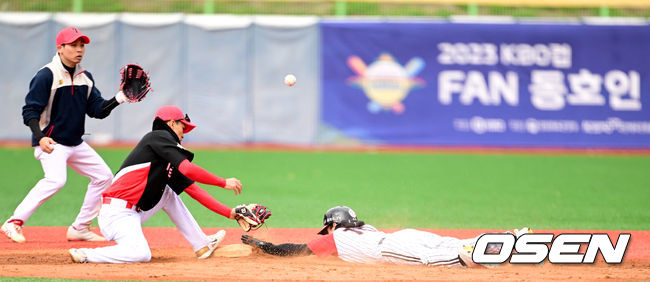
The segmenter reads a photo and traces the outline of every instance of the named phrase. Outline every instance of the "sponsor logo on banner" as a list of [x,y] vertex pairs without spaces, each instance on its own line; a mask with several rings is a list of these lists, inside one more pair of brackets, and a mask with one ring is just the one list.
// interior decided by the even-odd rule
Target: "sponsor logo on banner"
[[403,66],[396,61],[393,56],[387,53],[382,53],[375,61],[368,65],[358,56],[350,56],[347,60],[348,65],[357,75],[349,78],[348,82],[353,85],[361,88],[370,100],[367,106],[368,111],[372,113],[378,113],[382,111],[391,111],[397,114],[401,114],[405,111],[405,107],[402,102],[413,88],[425,86],[424,80],[416,76],[425,66],[424,60],[418,57],[413,58]]
[[[538,264],[548,258],[549,262],[556,264],[593,264],[599,251],[607,264],[620,264],[625,254],[631,236],[628,232],[619,234],[616,245],[612,243],[608,235],[600,233],[588,234],[560,234],[554,238],[554,234],[544,233],[534,233],[524,234],[517,238],[513,234],[501,233],[482,234],[476,242],[472,257],[473,262],[480,264],[500,264],[508,261],[514,264]],[[498,252],[486,252],[489,245],[501,245]],[[581,247],[584,243],[586,247],[581,253]]]

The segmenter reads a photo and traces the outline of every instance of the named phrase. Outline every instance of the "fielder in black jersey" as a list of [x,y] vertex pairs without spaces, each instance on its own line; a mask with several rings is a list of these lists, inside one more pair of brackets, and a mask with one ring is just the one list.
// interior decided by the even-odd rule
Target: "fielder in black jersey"
[[178,172],[178,168],[183,160],[193,161],[194,154],[180,145],[179,137],[160,118],[154,121],[153,131],[146,134],[126,158],[116,175],[113,185],[102,195],[106,197],[123,199],[145,211],[149,210],[160,200],[165,186],[169,185],[174,192],[178,194],[195,182]]
[[74,262],[115,263],[148,262],[151,258],[151,252],[142,231],[142,224],[158,211],[163,209],[182,234],[190,243],[199,259],[209,257],[225,235],[224,229],[211,236],[206,236],[178,195],[184,191],[203,205],[213,211],[231,219],[235,218],[235,210],[223,205],[193,182],[196,181],[233,190],[237,196],[242,190],[241,182],[235,178],[225,179],[215,175],[198,166],[190,163],[195,155],[181,145],[184,135],[196,127],[177,106],[163,106],[156,113],[151,132],[146,134],[127,157],[115,177],[111,187],[103,193],[103,202],[98,219],[101,230],[107,240],[117,241],[117,245],[108,247],[91,249],[69,249]]

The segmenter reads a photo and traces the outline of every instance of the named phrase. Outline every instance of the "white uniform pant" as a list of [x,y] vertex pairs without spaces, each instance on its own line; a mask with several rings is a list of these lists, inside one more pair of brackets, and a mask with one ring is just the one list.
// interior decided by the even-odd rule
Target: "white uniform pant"
[[443,237],[433,233],[412,229],[404,229],[387,235],[379,245],[384,260],[391,263],[400,264],[424,265],[433,266],[452,266],[457,267],[461,266],[459,259],[459,245],[463,242],[459,239],[451,237]]
[[83,142],[76,146],[66,146],[59,144],[53,145],[54,149],[50,154],[43,152],[39,146],[35,147],[34,155],[36,159],[40,160],[44,173],[44,177],[34,186],[23,200],[17,207],[9,220],[17,219],[26,222],[39,206],[61,189],[67,181],[67,165],[76,172],[81,175],[91,179],[86,192],[83,204],[72,226],[79,230],[88,228],[92,221],[97,215],[99,211],[102,192],[111,186],[113,176],[111,170],[101,157],[87,143]]
[[151,210],[139,212],[125,208],[124,201],[114,200],[109,204],[103,204],[99,214],[98,220],[101,231],[107,240],[118,242],[115,246],[91,249],[84,249],[88,262],[99,263],[119,263],[148,262],[151,258],[151,251],[142,230],[142,224],[161,209],[165,211],[181,233],[190,244],[195,252],[209,244],[208,239],[179,196],[167,185],[161,199]]

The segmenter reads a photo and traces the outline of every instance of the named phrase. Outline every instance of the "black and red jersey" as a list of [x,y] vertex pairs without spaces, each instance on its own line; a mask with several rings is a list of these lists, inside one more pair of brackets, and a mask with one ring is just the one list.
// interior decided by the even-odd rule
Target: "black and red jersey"
[[175,133],[166,126],[159,130],[154,130],[145,135],[127,157],[115,176],[111,187],[103,193],[104,197],[118,198],[126,201],[131,204],[136,205],[142,210],[149,210],[155,206],[161,198],[167,184],[175,193],[180,194],[189,186],[195,182],[177,171],[180,164],[184,159],[193,160],[194,154],[181,146],[180,141]]

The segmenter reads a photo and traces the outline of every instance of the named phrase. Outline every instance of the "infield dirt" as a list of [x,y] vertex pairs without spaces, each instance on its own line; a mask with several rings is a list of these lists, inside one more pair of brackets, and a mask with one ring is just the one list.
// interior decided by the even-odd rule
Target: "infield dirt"
[[[363,265],[344,262],[335,257],[320,259],[314,256],[289,258],[275,257],[255,252],[249,256],[233,258],[215,257],[204,260],[197,260],[189,245],[175,228],[143,228],[153,253],[152,262],[131,264],[76,264],[71,261],[66,249],[73,248],[109,246],[114,242],[69,242],[65,240],[66,227],[25,227],[24,232],[28,241],[23,244],[13,243],[5,237],[0,238],[0,277],[32,277],[123,280],[311,280],[590,280],[650,280],[650,231],[624,231],[632,234],[623,263],[617,265],[604,263],[600,255],[594,265],[555,265],[546,263],[539,266],[506,264],[496,268],[435,268],[420,266],[380,265]],[[303,243],[315,238],[318,229],[263,229],[252,232],[252,235],[276,243],[286,242]],[[492,232],[501,230],[442,230],[424,229],[441,235],[468,238],[484,232]],[[226,228],[228,233],[222,245],[238,244],[243,231],[233,228]],[[557,234],[577,231],[538,230]],[[207,235],[216,232],[217,228],[204,228]],[[614,240],[620,231],[607,231]],[[579,232],[604,232],[581,230]],[[388,233],[394,230],[385,228]]]

